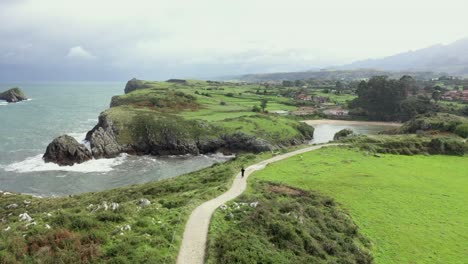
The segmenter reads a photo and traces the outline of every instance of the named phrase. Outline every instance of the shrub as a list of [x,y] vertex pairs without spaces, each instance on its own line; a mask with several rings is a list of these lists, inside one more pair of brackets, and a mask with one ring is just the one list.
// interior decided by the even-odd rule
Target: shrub
[[304,123],[299,123],[298,127],[297,125],[297,130],[307,139],[313,139],[314,133],[314,128],[311,126]]
[[226,105],[226,102],[222,101],[221,100],[220,105]]
[[455,134],[456,134],[461,137],[466,138],[468,138],[468,123],[464,123],[466,124],[461,124],[457,126],[455,130]]
[[230,92],[231,93],[227,93],[226,96],[229,97],[233,97],[234,95],[234,94]]
[[261,110],[261,108],[259,106],[255,105],[252,107],[252,112],[260,112]]
[[333,139],[335,140],[339,140],[346,137],[353,135],[353,131],[350,129],[343,129],[341,130],[336,133],[335,134]]
[[429,150],[431,154],[438,154],[459,155],[463,156],[466,150],[466,147],[464,143],[458,140],[450,138],[435,138],[430,141],[429,146]]

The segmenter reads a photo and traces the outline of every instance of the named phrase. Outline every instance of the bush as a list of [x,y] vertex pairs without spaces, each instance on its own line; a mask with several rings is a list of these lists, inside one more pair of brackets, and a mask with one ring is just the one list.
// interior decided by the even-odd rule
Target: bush
[[343,129],[341,130],[336,133],[335,134],[333,139],[335,140],[339,140],[346,137],[350,136],[354,134],[352,130],[350,129]]
[[304,123],[299,123],[298,127],[297,125],[297,130],[307,139],[313,139],[314,133],[314,128],[311,126]]
[[226,102],[222,101],[221,100],[220,105],[226,105]]
[[431,154],[439,154],[458,155],[463,156],[466,150],[466,147],[464,143],[458,140],[450,138],[436,138],[431,140],[429,144],[429,150]]
[[461,137],[466,138],[468,138],[468,123],[464,123],[466,124],[461,124],[457,126],[455,130],[455,134],[456,134]]
[[252,107],[252,112],[260,112],[261,110],[261,108],[259,106],[255,105]]
[[229,97],[233,97],[234,95],[234,94],[230,92],[231,93],[227,93],[226,96]]

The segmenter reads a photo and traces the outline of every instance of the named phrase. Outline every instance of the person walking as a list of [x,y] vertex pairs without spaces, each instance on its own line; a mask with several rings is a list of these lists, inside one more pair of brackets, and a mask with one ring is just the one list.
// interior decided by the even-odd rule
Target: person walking
[[241,172],[241,176],[244,177],[245,170],[243,166],[242,165]]

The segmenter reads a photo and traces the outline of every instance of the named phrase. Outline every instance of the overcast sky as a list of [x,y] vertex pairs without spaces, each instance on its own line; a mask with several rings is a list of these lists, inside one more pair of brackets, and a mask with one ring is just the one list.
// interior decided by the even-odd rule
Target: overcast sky
[[64,68],[100,71],[112,78],[125,80],[133,76],[150,79],[174,77],[205,77],[255,72],[290,71],[309,69],[349,63],[355,60],[387,56],[440,43],[449,43],[468,36],[467,0],[430,1],[426,0],[326,0],[290,0],[286,1],[264,0],[169,0],[165,1],[155,0],[0,0],[0,70],[10,67],[19,70],[27,68],[30,72],[47,69],[59,71]]

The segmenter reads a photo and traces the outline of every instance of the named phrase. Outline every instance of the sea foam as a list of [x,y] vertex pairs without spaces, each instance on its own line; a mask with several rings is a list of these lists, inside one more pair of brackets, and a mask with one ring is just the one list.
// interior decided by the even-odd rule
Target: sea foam
[[80,164],[76,164],[72,166],[60,166],[54,163],[45,163],[42,158],[42,154],[32,157],[26,159],[22,161],[13,163],[9,165],[3,167],[4,170],[13,172],[22,173],[36,172],[47,171],[65,171],[86,173],[95,172],[107,172],[112,171],[114,167],[123,163],[127,158],[127,154],[122,154],[116,158],[108,159],[93,159],[86,162]]

